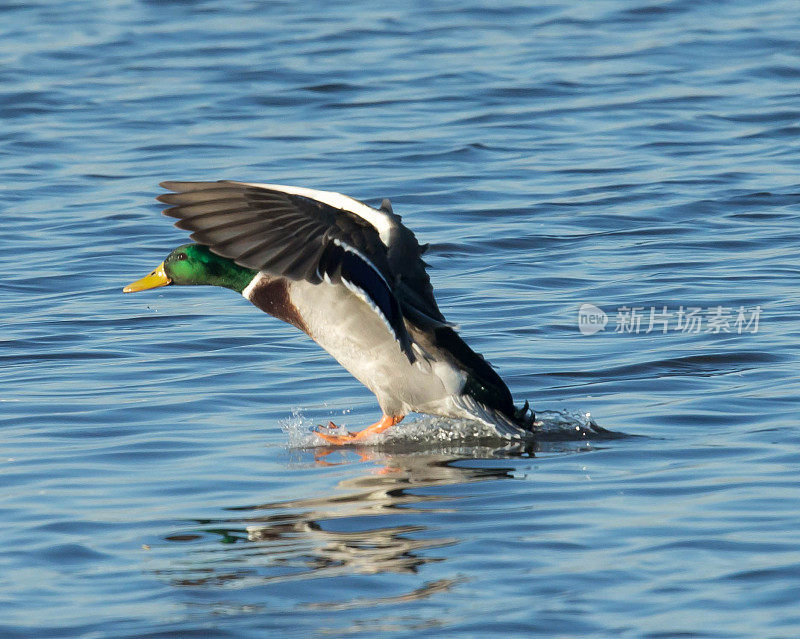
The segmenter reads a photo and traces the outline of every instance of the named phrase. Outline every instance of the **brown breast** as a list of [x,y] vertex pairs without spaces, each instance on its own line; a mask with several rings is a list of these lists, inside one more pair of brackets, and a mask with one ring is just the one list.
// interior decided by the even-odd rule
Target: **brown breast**
[[292,304],[289,294],[289,280],[280,277],[272,279],[262,278],[253,288],[250,292],[249,299],[254,305],[263,311],[283,321],[293,325],[307,334],[307,328],[296,307]]

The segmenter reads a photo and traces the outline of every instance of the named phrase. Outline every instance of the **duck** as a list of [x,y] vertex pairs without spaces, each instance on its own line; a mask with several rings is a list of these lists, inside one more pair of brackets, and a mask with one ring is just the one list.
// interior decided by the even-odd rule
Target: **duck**
[[353,434],[330,422],[327,429],[315,428],[315,434],[328,444],[337,446],[361,442],[393,427],[411,412],[474,421],[490,426],[502,437],[520,440],[533,431],[535,416],[527,401],[517,409],[509,389],[488,361],[469,347],[438,307],[423,256],[427,249],[403,223],[387,198],[376,208],[341,193],[284,185],[223,180],[219,181],[165,181],[159,185],[167,191],[156,198],[169,206],[162,213],[177,220],[175,227],[190,232],[191,243],[176,247],[150,274],[124,287],[123,292],[131,293],[172,285],[212,285],[234,290],[260,310],[299,329],[317,343],[375,395],[383,416],[376,422]]

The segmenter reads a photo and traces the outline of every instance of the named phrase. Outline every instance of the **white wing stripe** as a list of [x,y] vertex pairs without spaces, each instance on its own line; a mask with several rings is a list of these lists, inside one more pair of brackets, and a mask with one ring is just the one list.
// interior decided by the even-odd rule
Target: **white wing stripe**
[[366,257],[363,253],[351,246],[342,242],[334,237],[332,240],[334,244],[342,248],[342,249],[355,255],[367,264],[380,278],[391,292],[391,288],[381,272],[370,259]]
[[370,307],[373,312],[381,319],[388,329],[390,333],[394,338],[396,342],[402,346],[402,344],[393,327],[381,310],[371,299],[365,291],[356,285],[343,278],[341,280],[345,287],[353,293]]
[[343,209],[352,213],[365,220],[376,229],[383,244],[388,247],[390,234],[395,222],[386,212],[373,208],[359,201],[340,193],[300,187],[262,183],[251,183],[241,182],[249,186],[267,189],[305,197],[324,203],[338,209]]

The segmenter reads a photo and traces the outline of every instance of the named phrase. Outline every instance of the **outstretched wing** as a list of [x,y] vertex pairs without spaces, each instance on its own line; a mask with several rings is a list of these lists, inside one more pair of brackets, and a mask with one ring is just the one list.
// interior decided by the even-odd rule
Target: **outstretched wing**
[[393,292],[394,274],[390,266],[387,245],[398,223],[390,212],[375,209],[341,194],[287,186],[230,182],[169,182],[160,185],[174,192],[161,195],[157,199],[172,206],[163,212],[178,219],[177,227],[191,232],[191,238],[216,253],[246,267],[295,280],[306,280],[315,284],[324,281],[343,284],[369,305],[383,320],[411,362],[415,361],[399,301]]

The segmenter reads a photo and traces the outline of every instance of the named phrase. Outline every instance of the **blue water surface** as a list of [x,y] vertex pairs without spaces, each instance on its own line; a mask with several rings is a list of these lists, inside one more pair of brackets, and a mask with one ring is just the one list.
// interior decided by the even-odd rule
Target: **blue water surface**
[[[0,161],[3,226],[0,256],[0,636],[5,638],[306,637],[800,637],[800,508],[797,347],[798,337],[800,14],[795,1],[598,0],[591,2],[264,2],[89,0],[73,3],[30,1],[0,7]],[[373,396],[306,337],[223,289],[174,287],[124,297],[121,287],[148,272],[186,237],[159,214],[157,183],[166,179],[241,179],[337,190],[376,205],[385,196],[430,250],[426,258],[441,308],[505,378],[519,403],[528,398],[542,419],[539,441],[522,449],[475,435],[468,424],[414,415],[373,445],[341,451],[320,448],[310,429],[330,418],[355,430],[380,415]],[[578,330],[581,305],[608,324],[592,336]],[[592,422],[621,436],[592,433]]]

